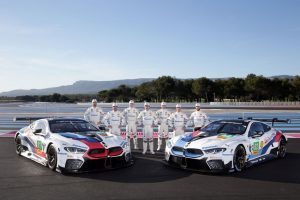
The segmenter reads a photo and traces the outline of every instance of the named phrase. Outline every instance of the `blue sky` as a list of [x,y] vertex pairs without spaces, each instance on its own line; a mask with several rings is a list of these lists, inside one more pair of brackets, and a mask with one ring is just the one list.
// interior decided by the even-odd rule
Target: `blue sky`
[[300,1],[294,0],[235,0],[115,0],[25,0],[0,0],[0,91],[19,89],[41,88],[71,84],[78,80],[110,80],[130,78],[155,77],[166,75],[174,76],[180,78],[211,77],[244,77],[250,73],[267,76],[286,74],[291,75],[300,74]]

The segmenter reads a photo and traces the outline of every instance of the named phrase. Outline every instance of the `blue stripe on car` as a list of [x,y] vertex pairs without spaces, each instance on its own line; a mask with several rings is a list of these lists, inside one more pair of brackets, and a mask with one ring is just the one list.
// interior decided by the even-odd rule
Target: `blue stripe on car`
[[253,159],[262,155],[266,153],[270,146],[274,143],[275,139],[276,136],[274,136],[272,140],[267,143],[262,149],[260,149],[258,154],[254,155],[249,155],[249,159]]
[[69,138],[76,140],[84,140],[88,142],[100,142],[94,138],[86,136],[84,136],[72,133],[57,133],[60,135],[64,137]]

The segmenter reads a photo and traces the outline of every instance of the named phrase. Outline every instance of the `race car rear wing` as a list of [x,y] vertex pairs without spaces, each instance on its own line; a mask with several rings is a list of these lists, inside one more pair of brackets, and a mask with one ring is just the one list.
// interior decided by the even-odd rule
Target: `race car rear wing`
[[[252,120],[264,122],[268,122],[272,123],[272,126],[274,126],[274,123],[286,123],[290,124],[291,122],[291,120],[290,119],[286,119],[270,118],[256,118],[248,117],[247,120]],[[239,119],[241,119],[240,117]]]

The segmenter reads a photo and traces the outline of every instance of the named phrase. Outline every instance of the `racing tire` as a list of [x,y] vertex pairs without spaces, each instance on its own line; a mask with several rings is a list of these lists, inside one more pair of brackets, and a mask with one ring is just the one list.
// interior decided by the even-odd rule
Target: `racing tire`
[[240,172],[245,168],[246,164],[246,152],[243,146],[239,145],[235,150],[233,158],[233,166],[235,171]]
[[57,163],[57,153],[55,147],[52,145],[50,145],[47,152],[47,156],[48,162],[47,164],[49,168],[53,171],[57,170],[56,169]]
[[277,158],[278,158],[280,159],[285,157],[286,155],[286,148],[287,150],[286,143],[286,142],[282,137],[279,142],[278,148],[277,151]]
[[18,135],[16,139],[15,138],[16,151],[17,155],[21,155],[21,154],[23,151],[23,146],[21,140],[21,139]]

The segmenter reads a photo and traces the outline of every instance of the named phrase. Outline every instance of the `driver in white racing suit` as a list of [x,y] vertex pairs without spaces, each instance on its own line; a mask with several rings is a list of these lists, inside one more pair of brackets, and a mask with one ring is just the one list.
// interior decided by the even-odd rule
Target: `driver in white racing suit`
[[176,136],[184,134],[185,130],[185,127],[187,123],[188,119],[187,115],[185,113],[181,112],[181,106],[182,105],[178,104],[176,106],[176,112],[172,113],[169,119],[170,126],[173,127],[174,132],[173,133],[173,137]]
[[139,112],[134,106],[134,102],[135,101],[131,100],[129,102],[129,107],[124,110],[123,112],[124,120],[126,124],[126,135],[129,147],[130,145],[131,135],[132,133],[133,137],[134,149],[136,149],[138,148],[137,137],[137,126],[138,122],[137,118],[139,114]]
[[88,108],[84,114],[84,119],[89,122],[96,126],[97,128],[101,123],[102,118],[104,114],[104,113],[101,108],[97,107],[97,101],[98,100],[94,99],[92,101],[92,106]]
[[119,111],[118,110],[118,105],[115,103],[113,103],[112,106],[112,111],[108,112],[104,117],[103,122],[105,125],[105,126],[109,128],[109,132],[112,134],[120,136],[121,134],[121,126],[123,123],[123,116],[121,112]]
[[202,130],[200,129],[205,126],[208,122],[208,120],[209,120],[207,115],[205,114],[207,113],[202,112],[200,108],[200,104],[198,103],[195,104],[196,111],[193,112],[190,117],[190,121],[193,125],[194,127],[194,131]]
[[169,133],[168,118],[169,118],[171,114],[166,108],[166,104],[167,103],[163,102],[161,104],[161,109],[156,112],[156,115],[158,123],[158,146],[157,151],[160,151],[162,143],[162,139],[164,138],[168,139],[169,137]]
[[150,104],[147,102],[145,102],[144,105],[144,110],[138,114],[138,120],[142,123],[143,127],[143,152],[141,153],[145,154],[147,150],[148,142],[150,151],[151,154],[155,154],[153,150],[153,127],[156,123],[156,114],[152,111],[150,109]]

